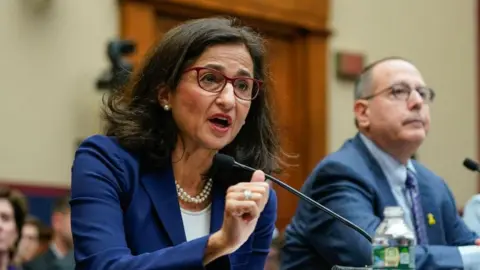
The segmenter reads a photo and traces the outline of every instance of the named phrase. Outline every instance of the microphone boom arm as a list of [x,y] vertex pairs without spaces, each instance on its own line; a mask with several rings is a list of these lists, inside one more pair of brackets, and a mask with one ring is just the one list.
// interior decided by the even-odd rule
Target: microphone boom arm
[[[371,243],[373,238],[364,230],[355,224],[341,216],[337,214],[328,208],[293,188],[288,185],[280,180],[265,173],[265,177],[280,186],[289,191],[298,197],[306,201],[316,207],[321,209],[324,212],[328,214],[334,218],[342,222],[342,223],[358,232],[363,236]],[[235,162],[235,166],[242,168],[249,171],[254,171],[254,169],[250,167],[244,165],[237,162]]]

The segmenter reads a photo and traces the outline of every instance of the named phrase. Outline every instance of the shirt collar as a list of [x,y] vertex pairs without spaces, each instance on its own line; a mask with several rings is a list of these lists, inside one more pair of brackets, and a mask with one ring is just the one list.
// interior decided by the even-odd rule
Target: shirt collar
[[56,257],[56,258],[60,259],[64,257],[64,255],[62,255],[62,254],[58,249],[55,243],[52,242],[50,245],[50,248],[53,253]]
[[[372,155],[378,163],[382,170],[386,175],[389,180],[393,182],[392,184],[396,185],[405,186],[407,175],[407,169],[415,173],[415,169],[411,160],[409,159],[406,166],[401,163],[390,155],[381,149],[371,140],[364,135],[360,133],[360,137],[367,148]],[[388,177],[394,175],[398,177]]]

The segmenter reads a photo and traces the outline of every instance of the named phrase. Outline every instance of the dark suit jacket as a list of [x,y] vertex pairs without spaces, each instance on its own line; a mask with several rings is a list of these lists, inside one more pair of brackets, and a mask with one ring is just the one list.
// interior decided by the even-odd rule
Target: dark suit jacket
[[75,269],[74,261],[73,256],[73,252],[69,253],[63,258],[58,259],[50,248],[47,251],[35,258],[31,261],[23,265],[21,269],[24,270],[71,270]]
[[[315,200],[363,228],[372,236],[382,219],[384,207],[398,205],[384,174],[377,162],[358,136],[348,141],[336,152],[328,156],[316,167],[303,186],[302,191]],[[333,265],[356,266],[372,265],[371,244],[360,234],[306,203],[300,201],[295,215],[285,233],[286,244],[283,250],[282,270],[330,269]],[[456,206],[451,192],[443,180],[425,167],[413,161],[418,179],[424,212],[433,214],[437,224],[428,226],[427,231],[430,245],[416,247],[416,269],[458,269],[463,267],[461,258],[456,246],[473,245],[477,236],[467,228],[458,215]]]
[[[72,171],[72,185],[71,214],[77,269],[133,269],[138,270],[157,269],[204,269],[202,262],[209,235],[187,242],[184,230],[172,169],[146,173],[140,169],[140,164],[136,157],[126,151],[113,138],[97,135],[84,140],[77,151]],[[209,265],[208,269],[263,269],[273,232],[276,218],[276,196],[272,189],[267,205],[262,213],[255,230],[246,243],[233,253],[218,259]],[[218,231],[223,221],[225,198],[225,190],[214,183],[212,191],[211,233]]]
[[51,268],[57,258],[53,252],[49,247],[47,251],[42,254],[41,254],[29,262],[23,265],[23,270],[32,270],[49,269]]

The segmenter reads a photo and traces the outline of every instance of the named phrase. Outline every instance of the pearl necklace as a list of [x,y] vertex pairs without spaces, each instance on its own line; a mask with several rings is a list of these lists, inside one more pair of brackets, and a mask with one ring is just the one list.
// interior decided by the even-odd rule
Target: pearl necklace
[[185,202],[197,204],[203,203],[210,195],[213,180],[210,177],[206,183],[203,188],[203,189],[198,195],[193,197],[186,193],[180,185],[175,181],[176,185],[177,194],[180,199],[181,200]]

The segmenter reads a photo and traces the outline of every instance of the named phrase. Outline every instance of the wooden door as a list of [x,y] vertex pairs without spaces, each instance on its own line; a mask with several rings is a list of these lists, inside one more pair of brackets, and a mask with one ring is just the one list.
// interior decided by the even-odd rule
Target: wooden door
[[[267,49],[267,56],[271,71],[273,84],[271,96],[274,104],[275,114],[279,130],[282,149],[288,155],[293,157],[284,160],[290,165],[277,177],[295,188],[299,190],[306,176],[303,164],[307,164],[307,156],[305,152],[307,141],[302,139],[302,134],[305,134],[305,127],[302,120],[303,116],[306,112],[301,104],[301,98],[302,92],[297,81],[299,71],[296,61],[296,40],[294,35],[274,35],[270,34],[267,38],[268,42]],[[278,198],[278,211],[277,225],[281,228],[288,224],[295,210],[297,203],[297,198],[286,190],[274,185]]]
[[[325,121],[326,117],[324,107],[324,79],[317,80],[324,77],[326,73],[324,51],[316,51],[318,46],[311,47],[307,34],[294,27],[283,26],[279,27],[271,23],[246,17],[239,18],[263,34],[267,41],[267,58],[272,76],[273,84],[270,93],[274,109],[276,122],[278,123],[283,152],[295,158],[285,160],[291,165],[278,177],[294,188],[299,189],[315,164],[325,153]],[[138,51],[131,59],[138,65],[150,46],[167,31],[176,25],[188,19],[216,15],[212,12],[184,7],[180,8],[174,5],[162,6],[133,2],[122,5],[122,37],[135,40],[138,44]],[[285,190],[274,185],[278,198],[278,212],[277,227],[281,230],[288,224],[295,211],[298,199]],[[314,73],[308,68],[313,62],[317,63],[314,71],[319,73],[318,66],[321,74],[310,76]],[[319,98],[318,105],[310,108],[312,98]],[[323,36],[314,40],[323,43],[327,41]],[[318,87],[313,94],[307,93]]]

